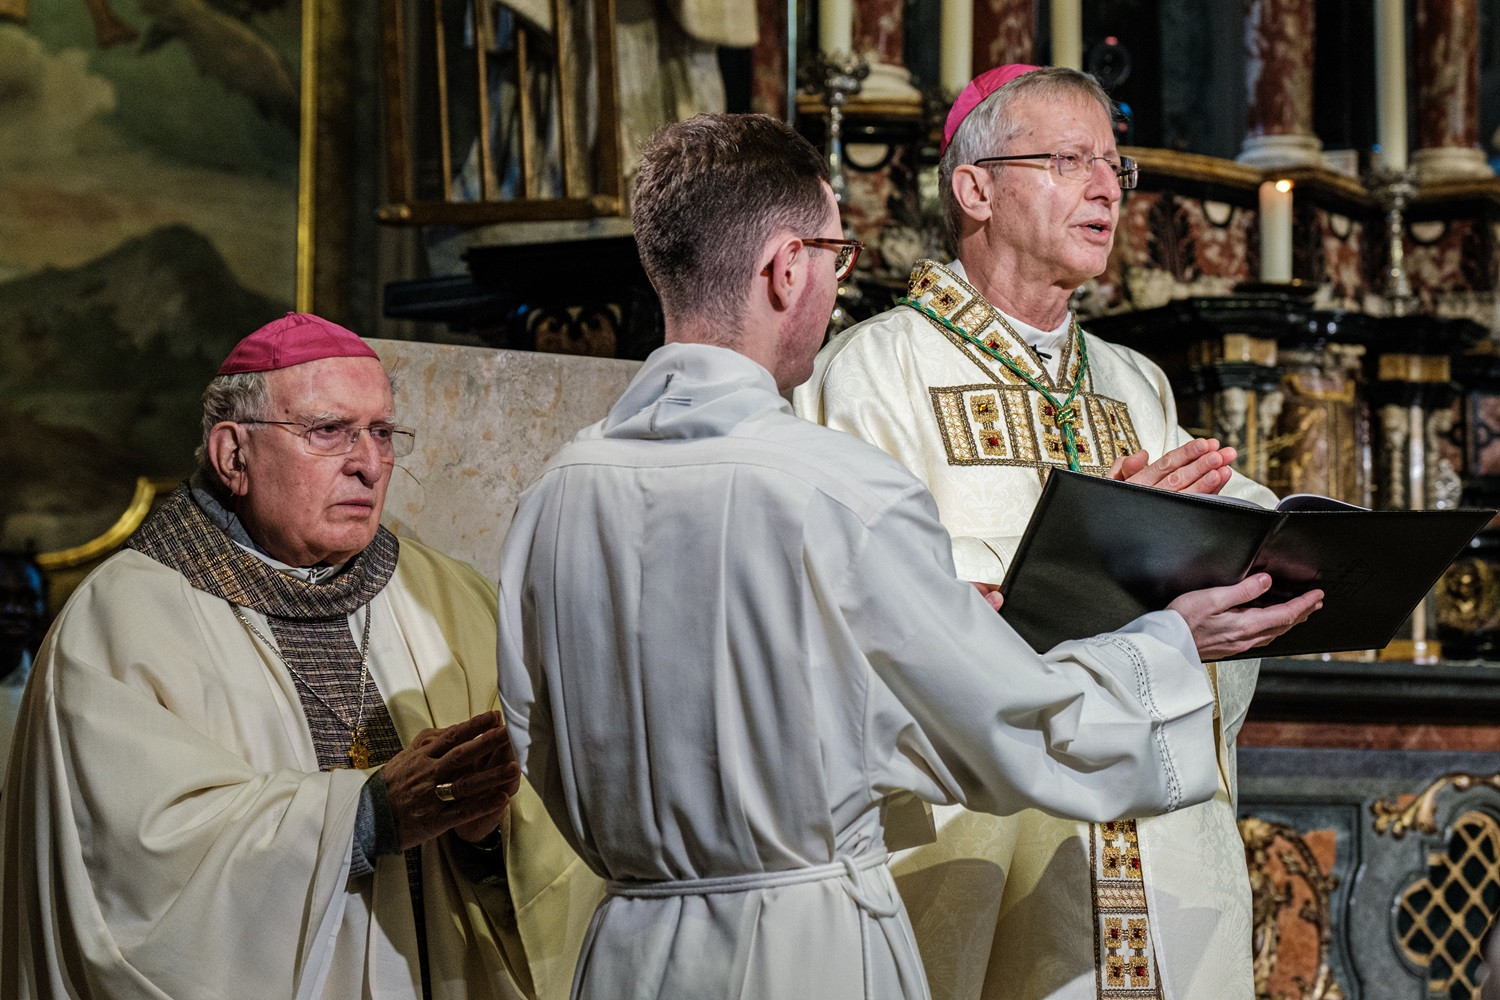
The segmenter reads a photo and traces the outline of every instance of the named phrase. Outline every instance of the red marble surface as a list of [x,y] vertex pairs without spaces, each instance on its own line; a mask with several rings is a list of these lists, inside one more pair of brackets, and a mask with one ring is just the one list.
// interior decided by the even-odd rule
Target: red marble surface
[[782,119],[786,117],[786,56],[787,40],[786,7],[784,0],[756,0],[758,31],[758,39],[752,54],[752,81],[751,110]]
[[890,169],[886,168],[875,172],[846,171],[847,187],[847,200],[843,214],[845,222],[854,231],[854,237],[867,244],[859,262],[860,270],[877,269],[884,264],[880,257],[879,240],[881,231],[889,219],[889,199],[891,192]]
[[[1473,292],[1492,293],[1495,287],[1493,232],[1482,219],[1460,218],[1448,221],[1437,238],[1428,243],[1407,239],[1405,259],[1411,284],[1426,310],[1438,311],[1442,300],[1453,293]],[[1494,316],[1491,309],[1491,315],[1481,320],[1487,322]]]
[[1249,136],[1272,135],[1312,135],[1312,98],[1314,39],[1314,5],[1303,0],[1245,0],[1246,22],[1247,128]]
[[1352,749],[1492,751],[1500,746],[1500,725],[1484,726],[1463,726],[1305,722],[1250,720],[1241,729],[1237,740],[1239,747],[1296,747]]
[[1317,209],[1317,216],[1324,266],[1324,280],[1330,287],[1329,308],[1359,308],[1367,286],[1364,255],[1367,236],[1364,223],[1354,221],[1345,216],[1334,217],[1322,209]]
[[853,43],[856,52],[869,57],[873,54],[874,60],[891,65],[904,65],[903,40],[904,6],[902,0],[854,0]]
[[974,0],[973,30],[973,66],[976,74],[988,68],[1008,63],[1035,63],[1035,0]]
[[1181,281],[1207,276],[1243,281],[1250,277],[1246,253],[1254,214],[1239,208],[1231,209],[1227,224],[1220,226],[1209,221],[1201,201],[1157,192],[1133,192],[1124,200],[1110,267],[1117,278],[1125,268],[1144,268],[1168,271]]
[[1478,141],[1479,109],[1479,0],[1417,0],[1415,40],[1418,81],[1417,119],[1419,147],[1474,147]]

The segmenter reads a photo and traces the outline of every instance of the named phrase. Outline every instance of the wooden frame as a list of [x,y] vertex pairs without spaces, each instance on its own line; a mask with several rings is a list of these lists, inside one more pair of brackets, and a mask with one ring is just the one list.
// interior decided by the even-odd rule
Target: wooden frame
[[[566,41],[572,26],[568,0],[550,0],[557,51],[557,77],[563,197],[539,196],[538,153],[533,140],[535,113],[528,85],[532,58],[525,29],[516,33],[521,180],[522,197],[497,199],[490,143],[478,141],[481,200],[461,201],[452,199],[445,187],[453,172],[443,0],[382,0],[382,65],[387,186],[387,202],[377,213],[382,222],[410,225],[442,223],[464,225],[621,216],[625,214],[624,184],[615,127],[618,117],[613,0],[593,0],[597,115],[599,131],[597,158],[601,190],[589,190],[580,139],[584,127],[577,113],[577,82],[570,77],[571,53]],[[407,18],[412,2],[420,15],[433,18],[438,100],[437,131],[445,188],[442,200],[419,200],[413,174],[418,131],[409,101]],[[477,90],[478,136],[487,137],[492,117],[489,97],[487,46],[477,44],[474,84]],[[481,39],[493,34],[490,0],[472,0],[478,34]]]

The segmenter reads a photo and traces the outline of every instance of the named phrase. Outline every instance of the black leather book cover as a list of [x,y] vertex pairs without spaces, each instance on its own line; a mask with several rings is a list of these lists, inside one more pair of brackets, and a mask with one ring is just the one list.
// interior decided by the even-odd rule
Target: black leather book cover
[[1369,511],[1324,500],[1322,510],[1316,499],[1304,500],[1301,509],[1269,510],[1226,498],[1176,493],[1065,471],[1052,472],[1002,585],[1002,616],[1039,652],[1062,642],[1114,630],[1148,611],[1160,610],[1185,591],[1236,583],[1257,570],[1272,574],[1273,588],[1257,604],[1276,604],[1315,587],[1325,590],[1324,606],[1302,624],[1242,657],[1278,656],[1384,647],[1465,544],[1495,515],[1492,510]]

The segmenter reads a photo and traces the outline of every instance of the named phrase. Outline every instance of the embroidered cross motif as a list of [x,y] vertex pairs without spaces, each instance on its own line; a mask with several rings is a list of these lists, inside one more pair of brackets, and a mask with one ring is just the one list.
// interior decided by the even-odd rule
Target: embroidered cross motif
[[1150,934],[1137,828],[1134,820],[1094,824],[1090,829],[1090,853],[1093,875],[1098,1000],[1160,1000],[1161,995],[1152,939]]
[[908,287],[908,294],[913,297],[918,297],[924,294],[938,282],[938,276],[934,271],[930,261],[925,261],[912,273]]
[[958,291],[952,288],[945,287],[937,290],[927,302],[928,307],[941,316],[947,316],[962,300]]
[[972,396],[969,400],[970,415],[979,426],[977,438],[981,452],[987,457],[994,458],[1004,457],[1009,454],[1009,450],[995,424],[1000,418],[1000,408],[997,396],[992,393]]

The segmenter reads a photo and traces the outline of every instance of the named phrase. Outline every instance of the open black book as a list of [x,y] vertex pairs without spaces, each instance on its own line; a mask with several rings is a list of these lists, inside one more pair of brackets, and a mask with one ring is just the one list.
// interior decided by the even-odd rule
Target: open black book
[[1159,610],[1186,591],[1233,584],[1260,570],[1272,575],[1272,589],[1255,604],[1273,605],[1317,587],[1325,592],[1323,608],[1272,642],[1241,655],[1249,658],[1384,647],[1449,564],[1496,512],[1484,509],[1371,511],[1324,497],[1297,494],[1272,511],[1229,498],[1172,492],[1055,469],[1046,485],[1004,581],[1002,615],[1036,650],[1119,628],[1145,612]]

